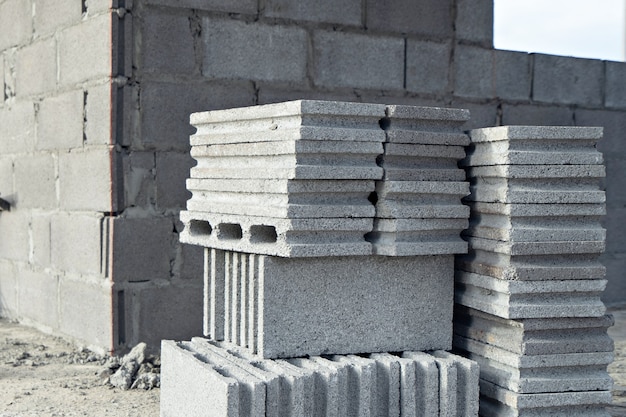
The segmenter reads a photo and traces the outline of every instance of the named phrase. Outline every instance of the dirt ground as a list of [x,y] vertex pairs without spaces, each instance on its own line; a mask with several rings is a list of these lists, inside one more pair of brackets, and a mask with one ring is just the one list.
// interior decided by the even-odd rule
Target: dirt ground
[[43,334],[31,328],[0,320],[0,417],[38,417],[69,416],[112,417],[128,416],[139,417],[154,417],[159,415],[159,388],[145,390],[141,389],[123,390],[106,385],[107,359],[84,350],[80,350],[60,339]]
[[[154,417],[159,415],[159,389],[144,390],[140,389],[122,390],[106,384],[107,359],[85,350],[80,350],[60,339],[43,334],[33,329],[0,319],[0,417],[86,416],[95,417]],[[616,360],[608,369],[614,380],[614,403],[609,409],[612,417],[626,417],[626,309],[611,310],[617,324],[608,331],[615,341]]]

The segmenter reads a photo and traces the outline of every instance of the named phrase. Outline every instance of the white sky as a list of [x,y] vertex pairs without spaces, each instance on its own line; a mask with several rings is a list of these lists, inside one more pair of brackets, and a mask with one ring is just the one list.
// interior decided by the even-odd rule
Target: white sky
[[497,49],[547,53],[551,54],[619,61],[625,61],[625,46],[626,0],[494,0],[494,44]]

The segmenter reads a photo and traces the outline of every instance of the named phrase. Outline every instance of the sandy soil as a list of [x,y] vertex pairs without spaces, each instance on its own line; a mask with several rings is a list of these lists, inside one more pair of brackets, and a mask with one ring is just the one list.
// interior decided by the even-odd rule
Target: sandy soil
[[107,374],[106,359],[85,350],[80,350],[58,338],[48,336],[30,328],[0,320],[0,417],[86,416],[97,417],[113,416],[154,417],[159,415],[159,389],[145,390],[136,389],[124,391],[105,384]]

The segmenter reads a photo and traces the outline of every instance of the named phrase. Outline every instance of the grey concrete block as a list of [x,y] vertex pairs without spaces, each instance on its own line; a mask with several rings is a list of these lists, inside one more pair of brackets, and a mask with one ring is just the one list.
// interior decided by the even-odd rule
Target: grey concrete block
[[48,272],[35,271],[23,268],[19,273],[20,284],[18,288],[17,299],[19,307],[19,315],[23,320],[33,323],[36,327],[50,331],[57,330],[59,326],[58,321],[59,302],[58,291],[58,285],[59,277]]
[[204,18],[202,22],[203,56],[202,72],[204,76],[212,78],[231,78],[291,82],[303,82],[306,76],[307,56],[307,34],[303,29],[295,27],[271,26],[258,23],[247,23],[239,21]]
[[3,260],[0,264],[0,315],[5,318],[10,319],[17,319],[18,313],[18,283],[15,264],[11,261]]
[[392,90],[402,90],[404,85],[404,42],[403,38],[387,37],[374,37],[365,35],[339,32],[316,31],[313,36],[313,51],[314,69],[313,80],[316,86],[358,88]]
[[[224,375],[197,357],[190,351],[185,349],[186,344],[166,340],[162,342],[161,353],[162,354],[160,412],[162,417],[169,417],[181,415],[196,415],[201,413],[213,417],[234,417],[239,416],[239,406],[240,402],[239,383],[236,379]],[[206,395],[207,391],[214,395]]]
[[110,145],[113,141],[113,134],[114,118],[111,98],[117,87],[113,87],[109,82],[101,85],[90,87],[86,90],[85,114],[84,115],[84,139],[86,144],[91,145]]
[[51,91],[56,88],[57,76],[56,45],[55,38],[47,38],[30,44],[17,52],[16,57],[16,93],[21,96],[28,96]]
[[569,317],[598,317],[604,315],[606,310],[600,299],[601,294],[606,286],[606,280],[537,281],[505,281],[490,277],[458,270],[455,276],[455,302],[468,307],[507,319]]
[[154,205],[156,198],[155,171],[155,154],[152,152],[140,152],[135,151],[122,153],[123,187],[124,205],[127,207]]
[[476,237],[467,237],[470,248],[475,249],[500,253],[510,255],[549,255],[572,254],[599,254],[605,251],[605,242],[601,241],[552,241],[518,242],[512,241],[504,242]]
[[157,205],[164,209],[170,209],[178,207],[184,207],[185,202],[189,197],[189,193],[185,187],[185,181],[189,175],[189,170],[193,164],[192,158],[187,153],[160,152],[156,154],[156,197]]
[[33,22],[33,26],[35,33],[39,36],[45,35],[72,24],[80,21],[82,16],[82,10],[81,5],[70,1],[60,1],[53,3],[48,2],[44,0],[33,0],[33,7],[34,11]]
[[31,243],[32,263],[33,263],[41,267],[47,267],[51,266],[50,260],[52,243],[50,238],[51,230],[51,215],[47,214],[37,214],[33,213],[31,219],[31,227],[32,239]]
[[[481,379],[480,384],[481,393],[485,398],[489,398],[507,406],[508,408],[517,409],[519,413],[534,412],[538,415],[543,412],[549,412],[555,409],[561,412],[563,416],[567,415],[571,415],[572,410],[576,410],[576,406],[595,406],[600,407],[607,405],[611,402],[611,395],[610,391],[586,391],[551,393],[535,393],[529,394],[517,393],[495,385]],[[570,409],[570,414],[563,414],[565,408]],[[581,412],[580,417],[590,415]]]
[[454,59],[455,84],[454,89],[454,95],[462,97],[491,98],[495,96],[494,85],[494,55],[493,50],[472,46],[459,45],[455,48]]
[[24,156],[15,160],[14,164],[15,184],[16,191],[15,198],[15,202],[16,208],[42,208],[53,209],[57,207],[55,163],[53,156],[48,154],[37,154],[29,157]]
[[251,84],[223,82],[217,83],[205,82],[201,83],[193,82],[181,82],[175,83],[165,82],[147,81],[142,83],[140,101],[141,112],[140,116],[142,128],[140,141],[144,146],[161,150],[168,150],[189,151],[189,136],[195,131],[189,124],[189,115],[194,112],[216,109],[249,105],[254,104],[254,90]]
[[478,102],[472,99],[466,99],[458,97],[454,97],[452,100],[451,105],[458,108],[465,108],[471,113],[471,119],[466,122],[464,126],[464,130],[487,127],[491,127],[500,124],[498,115],[499,113],[499,105],[494,99],[486,102],[482,101]]
[[[575,125],[574,111],[569,107],[563,106],[547,106],[519,104],[508,104],[504,103],[502,106],[502,125],[535,125],[546,126],[550,125],[563,126],[571,126]],[[496,123],[490,123],[492,124],[480,126],[483,127],[492,126]]]
[[607,159],[614,155],[626,155],[626,147],[620,137],[620,133],[626,125],[626,119],[621,111],[599,110],[588,110],[578,109],[576,112],[576,124],[580,126],[603,126],[604,135],[602,140],[598,144],[598,150],[604,154]]
[[377,181],[376,190],[378,200],[376,206],[376,216],[381,219],[390,218],[445,218],[449,219],[456,218],[468,218],[470,209],[460,203],[461,197],[468,195],[469,188],[467,182],[407,181]]
[[607,61],[605,64],[605,104],[607,107],[620,108],[626,107],[626,101],[624,98],[626,95],[626,90],[620,80],[623,80],[626,75],[626,65],[622,62],[615,62]]
[[621,304],[621,296],[624,283],[621,277],[621,272],[626,264],[626,254],[613,252],[614,253],[606,253],[600,258],[605,266],[606,264],[608,282],[607,287],[603,296],[603,301],[609,305],[616,305]]
[[[105,148],[77,152],[65,153],[60,154],[58,162],[59,166],[59,181],[60,203],[62,208],[73,210],[93,210],[105,212],[117,211],[117,202],[115,197],[114,172],[115,165],[112,161],[116,158],[115,152]],[[82,175],[86,172],[91,172],[89,176]]]
[[113,352],[112,344],[114,339],[112,322],[113,322],[111,307],[111,289],[109,281],[103,285],[102,280],[87,282],[67,274],[60,277],[59,286],[59,329],[60,333],[82,342],[88,347],[102,351],[104,347],[107,352]]
[[[114,14],[103,14],[85,20],[78,24],[61,31],[58,36],[59,83],[64,86],[71,85],[89,80],[111,76],[113,64],[112,50],[112,21],[119,18]],[[82,48],[75,48],[80,44],[85,46]],[[85,40],[89,40],[89,45],[85,44]]]
[[[459,145],[464,146],[469,144],[469,139],[462,131],[462,125],[470,119],[470,113],[467,109],[459,108],[412,106],[402,105],[387,105],[384,110],[387,117],[388,126],[383,126],[388,137],[388,142],[423,144],[432,145]],[[398,137],[392,137],[398,131]]]
[[471,248],[468,256],[459,255],[456,259],[456,268],[470,272],[486,275],[505,280],[562,280],[585,279],[600,279],[605,277],[606,269],[599,261],[599,254],[571,254],[516,256]]
[[165,280],[169,279],[171,272],[171,263],[173,256],[173,249],[176,237],[172,232],[172,219],[165,217],[138,218],[122,217],[110,217],[108,226],[112,228],[112,238],[110,250],[114,259],[111,274],[115,282],[139,282]]
[[447,92],[449,81],[449,70],[451,54],[451,46],[449,42],[441,43],[420,41],[413,39],[408,39],[406,49],[406,90],[414,92],[443,94]]
[[556,178],[573,181],[575,179],[580,178],[587,179],[592,178],[596,179],[605,177],[605,168],[601,165],[593,164],[595,165],[542,165],[538,166],[528,165],[508,165],[488,166],[470,167],[467,172],[469,177],[494,177],[515,179],[519,178],[528,179],[551,179]]
[[533,89],[532,94],[533,99],[538,101],[552,103],[591,105],[602,105],[602,95],[604,80],[604,74],[603,63],[597,60],[582,59],[576,58],[534,54]]
[[3,154],[21,153],[25,153],[33,150],[35,140],[35,112],[33,103],[28,101],[17,101],[0,109],[0,134],[3,138]]
[[82,90],[74,90],[69,92],[42,100],[39,106],[39,110],[37,116],[37,137],[36,148],[50,150],[54,149],[63,150],[83,147],[84,107],[84,94]]
[[296,3],[285,0],[271,0],[265,3],[264,13],[267,17],[309,21],[361,26],[362,7],[361,3],[355,2],[350,0],[334,1],[317,1],[313,3]]
[[500,214],[507,215],[511,217],[536,217],[589,216],[602,216],[606,214],[606,208],[604,204],[513,204],[499,203],[469,202],[472,212],[487,214]]
[[517,204],[592,204],[603,205],[606,201],[606,192],[601,190],[600,181],[592,178],[579,181],[569,181],[565,179],[542,179],[530,181],[523,179],[506,179],[499,177],[492,177],[488,175],[472,177],[470,188],[471,194],[463,200],[468,203],[475,202]]
[[[339,258],[285,259],[270,257],[234,254],[227,257],[224,273],[224,312],[216,315],[224,317],[224,337],[236,343],[242,327],[257,326],[253,333],[258,339],[246,342],[248,346],[256,346],[258,354],[264,357],[291,357],[315,354],[413,350],[445,349],[450,340],[451,311],[442,302],[440,311],[435,311],[414,301],[423,297],[452,300],[451,285],[446,285],[432,271],[439,270],[452,261],[452,256],[395,258]],[[413,270],[421,279],[408,282],[402,278],[405,270]],[[385,297],[372,298],[371,294],[380,293],[379,279],[385,277]],[[244,313],[254,307],[258,318],[253,322]],[[336,315],[336,307],[343,304],[341,320]],[[256,282],[253,290],[248,290],[251,280]],[[353,307],[345,305],[348,300],[354,301]],[[304,282],[300,276],[311,277]],[[355,274],[355,268],[362,272]]]
[[439,380],[440,384],[439,393],[439,416],[452,417],[457,416],[457,398],[458,376],[456,362],[448,358],[435,356],[435,362],[439,370]]
[[[499,50],[494,50],[494,64],[495,72],[494,76],[495,90],[495,95],[501,98],[515,100],[527,100],[530,98],[532,77],[531,72],[531,62],[530,57],[527,53]],[[474,4],[466,0],[463,3]]]
[[479,406],[479,364],[471,360],[443,351],[435,351],[432,356],[442,358],[456,365],[457,375],[457,414],[464,416],[478,416]]
[[[408,393],[416,393],[417,389],[410,390],[406,383],[402,384],[401,377],[406,371],[407,367],[415,367],[414,362],[386,353],[375,353],[368,356],[376,362],[378,391],[377,403],[381,411],[386,415],[394,417],[400,417],[402,408],[401,399],[406,399]],[[410,415],[406,410],[404,415]],[[413,388],[415,386],[409,385]]]
[[371,245],[363,240],[363,235],[372,230],[373,218],[351,219],[340,218],[302,219],[288,219],[216,214],[212,213],[183,211],[180,218],[188,226],[180,234],[180,242],[221,249],[288,257],[367,255],[371,254]]
[[[212,11],[218,11],[232,13],[255,14],[257,13],[257,0],[236,0],[226,3],[215,0],[181,0],[176,2],[175,7],[189,9],[196,9]],[[145,0],[146,4],[166,6],[173,7],[172,3],[168,0]]]
[[51,262],[57,268],[64,271],[95,275],[101,275],[104,267],[108,261],[103,245],[106,241],[103,237],[103,218],[101,214],[75,213],[60,213],[51,218],[51,242],[55,242],[51,247]]
[[552,407],[543,407],[522,409],[518,409],[489,398],[481,398],[480,403],[481,414],[487,417],[505,416],[518,417],[537,417],[547,413],[551,416],[558,417],[566,417],[570,416],[583,417],[610,417],[610,415],[606,410],[605,405],[587,405]]
[[492,47],[493,43],[493,11],[494,5],[492,1],[486,0],[475,1],[465,0],[461,0],[456,3],[455,36],[457,39],[480,43],[484,47]]
[[452,4],[449,0],[443,1],[430,0],[421,2],[416,2],[404,0],[397,0],[387,3],[382,3],[372,0],[368,0],[366,4],[367,10],[367,17],[366,24],[367,28],[373,30],[420,34],[435,37],[451,37],[453,33]]
[[379,409],[377,402],[378,397],[377,388],[377,367],[374,360],[353,355],[345,356],[333,356],[332,360],[346,365],[348,373],[348,389],[347,393],[349,410],[356,415],[370,416],[375,414]]
[[456,305],[454,316],[454,327],[455,335],[498,347],[520,355],[539,355],[600,352],[613,352],[614,344],[606,331],[614,322],[610,315],[590,318],[530,319],[513,320],[500,318],[480,311]]
[[191,29],[190,19],[187,13],[175,14],[171,9],[166,12],[147,8],[143,11],[137,25],[141,37],[142,47],[142,52],[139,56],[139,64],[138,69],[146,73],[171,73],[179,76],[183,74],[189,75],[194,73],[196,69],[196,63],[194,45],[194,39]]
[[29,227],[30,217],[28,212],[24,210],[18,210],[14,211],[2,211],[0,218],[0,230],[3,237],[0,241],[0,256],[4,259],[26,262],[29,262],[30,246],[28,231]]
[[4,50],[12,46],[23,44],[30,40],[32,35],[32,7],[30,1],[16,0],[9,0],[0,4],[0,50]]

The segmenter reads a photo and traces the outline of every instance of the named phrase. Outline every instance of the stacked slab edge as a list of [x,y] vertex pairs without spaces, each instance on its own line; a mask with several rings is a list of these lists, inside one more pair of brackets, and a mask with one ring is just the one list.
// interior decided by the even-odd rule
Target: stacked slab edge
[[605,174],[602,156],[594,147],[602,135],[602,128],[505,126],[470,131],[471,144],[462,165],[467,172],[471,194],[464,200],[471,210],[469,226],[463,233],[469,245],[469,254],[457,256],[455,268],[455,349],[479,363],[481,384],[481,416],[608,416],[603,407],[611,401],[611,380],[605,368],[613,360],[613,344],[605,331],[613,323],[599,297],[605,288],[604,267],[597,261],[605,246],[605,232],[599,223],[605,212],[605,196],[600,183]]

